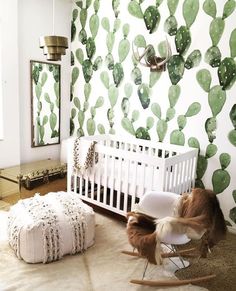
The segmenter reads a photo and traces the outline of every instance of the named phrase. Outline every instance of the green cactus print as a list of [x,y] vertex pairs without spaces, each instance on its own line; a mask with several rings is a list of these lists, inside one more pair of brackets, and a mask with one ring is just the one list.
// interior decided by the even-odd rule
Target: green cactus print
[[234,128],[234,129],[229,132],[228,137],[229,140],[232,145],[236,146],[236,104],[234,104],[230,111],[230,114],[229,112],[230,119]]
[[220,159],[221,169],[216,169],[218,170],[214,171],[212,178],[213,191],[217,194],[221,193],[228,187],[230,183],[230,178],[231,180],[229,173],[225,170],[228,166],[230,163],[231,159],[230,155],[226,153],[222,153],[220,156]]
[[179,115],[177,119],[178,127],[179,127],[178,130],[175,130],[171,132],[170,137],[170,143],[172,144],[181,145],[185,145],[185,136],[183,132],[183,130],[186,125],[187,121],[187,117],[191,117],[198,114],[200,112],[201,108],[201,107],[200,103],[196,102],[193,102],[188,108],[185,114],[183,115]]
[[[120,134],[125,133],[140,139],[164,141],[179,145],[187,145],[200,150],[197,164],[196,187],[211,188],[218,194],[227,197],[227,189],[229,185],[236,189],[234,180],[230,178],[232,169],[229,164],[226,153],[222,153],[221,139],[225,139],[223,145],[227,145],[232,159],[231,164],[236,163],[231,150],[236,146],[236,111],[233,97],[236,77],[236,26],[232,25],[236,10],[234,0],[224,0],[221,6],[216,0],[165,0],[156,0],[152,2],[141,0],[131,0],[127,1],[111,0],[109,6],[105,0],[90,0],[73,3],[71,23],[71,35],[72,45],[71,62],[73,74],[71,74],[71,100],[70,133],[74,135],[114,133]],[[166,72],[151,70],[143,65],[156,55],[165,58],[168,54],[165,40],[161,39],[163,32],[167,34],[168,40],[171,45],[172,54],[166,65]],[[39,68],[34,73],[35,82],[40,84],[35,89],[39,97],[43,92]],[[229,218],[227,224],[236,223],[236,208],[233,204],[228,214]],[[87,93],[81,94],[81,84],[91,85]],[[204,47],[198,32],[202,29],[201,34],[208,47]],[[221,167],[216,168],[214,162],[219,156]],[[226,130],[220,137],[224,117]],[[39,125],[43,126],[43,115]],[[40,135],[45,135],[42,127]],[[50,123],[49,117],[46,126]],[[42,105],[38,103],[39,110]]]
[[183,16],[185,20],[186,25],[189,29],[194,22],[197,16],[199,9],[199,0],[185,0],[183,6]]
[[33,97],[32,101],[36,104],[32,107],[32,114],[34,127],[33,132],[32,146],[41,146],[49,144],[58,143],[60,135],[59,130],[59,118],[60,96],[60,87],[59,83],[60,77],[60,65],[45,63],[41,62],[31,61],[31,71],[33,86]]

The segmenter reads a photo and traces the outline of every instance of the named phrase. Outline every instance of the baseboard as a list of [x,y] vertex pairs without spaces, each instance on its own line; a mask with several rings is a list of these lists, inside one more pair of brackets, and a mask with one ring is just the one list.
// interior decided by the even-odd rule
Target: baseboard
[[236,227],[228,226],[227,227],[229,232],[235,234],[236,234]]

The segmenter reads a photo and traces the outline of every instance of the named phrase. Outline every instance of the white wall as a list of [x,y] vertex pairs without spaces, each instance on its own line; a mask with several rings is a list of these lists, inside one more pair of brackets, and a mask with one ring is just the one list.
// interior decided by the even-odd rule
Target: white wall
[[19,74],[18,69],[18,45],[17,28],[18,22],[17,0],[13,0],[9,1],[0,1],[0,18],[2,26],[2,76],[3,86],[2,90],[3,96],[3,120],[4,140],[0,140],[0,168],[12,165],[19,164],[20,160],[20,143],[19,114],[20,116],[19,107],[19,82],[18,78]]
[[[47,61],[43,53],[42,49],[39,48],[39,37],[45,35],[51,35],[53,23],[52,18],[52,0],[20,0],[18,6],[18,32],[19,54],[19,88],[20,104],[19,108],[20,112],[20,155],[21,163],[50,158],[55,159],[59,158],[60,145],[53,145],[35,148],[31,148],[31,115],[30,106],[31,102],[30,89],[30,60]],[[70,47],[67,51],[65,56],[62,56],[61,67],[61,133],[61,139],[65,138],[69,136],[69,127],[70,105],[69,101],[70,79]],[[71,0],[57,0],[55,3],[55,34],[59,35],[66,36],[70,39],[71,4],[72,4]]]

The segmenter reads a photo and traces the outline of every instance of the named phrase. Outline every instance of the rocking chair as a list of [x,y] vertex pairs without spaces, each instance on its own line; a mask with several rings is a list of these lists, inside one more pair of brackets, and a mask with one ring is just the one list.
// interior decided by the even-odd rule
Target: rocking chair
[[[182,250],[178,250],[177,246],[187,244],[191,239],[188,237],[187,232],[174,231],[170,231],[171,228],[166,228],[163,232],[163,227],[166,227],[166,217],[173,217],[177,216],[177,210],[181,196],[177,194],[169,192],[158,192],[152,191],[145,194],[141,199],[139,203],[135,205],[133,211],[127,214],[128,221],[127,226],[127,232],[131,245],[139,251],[123,251],[122,253],[133,256],[147,258],[147,262],[143,274],[142,279],[133,279],[129,282],[136,284],[151,286],[178,286],[205,281],[214,278],[216,274],[212,274],[207,276],[183,280],[176,279],[170,280],[145,280],[145,273],[147,269],[148,263],[159,264],[158,259],[150,258],[149,250],[153,249],[155,253],[156,247],[151,246],[146,246],[146,250],[143,251],[133,243],[132,239],[134,239],[135,234],[135,230],[139,231],[141,229],[146,227],[149,228],[144,234],[154,235],[152,233],[157,233],[161,246],[165,245],[169,251],[167,252],[160,252],[161,260],[168,257],[179,269],[179,266],[171,259],[174,257],[178,257],[183,267],[186,267],[183,257],[199,257],[198,253],[194,256],[193,252],[194,248]],[[129,223],[133,223],[134,227],[129,234]],[[153,223],[154,227],[147,227],[149,221]],[[143,233],[142,229],[137,236],[138,240]],[[157,240],[155,236],[152,242]],[[147,238],[145,238],[145,243],[147,242]],[[204,234],[201,232],[200,237]],[[142,246],[145,244],[142,241]],[[141,219],[139,215],[143,216]],[[168,225],[168,218],[167,223]]]

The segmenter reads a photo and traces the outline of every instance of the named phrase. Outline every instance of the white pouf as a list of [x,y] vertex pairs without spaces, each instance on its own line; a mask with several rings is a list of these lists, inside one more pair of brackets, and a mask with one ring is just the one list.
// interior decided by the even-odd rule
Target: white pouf
[[8,229],[8,235],[9,243],[15,252],[18,258],[30,263],[40,263],[38,262],[48,263],[59,259],[66,254],[74,254],[85,250],[94,244],[95,228],[95,215],[93,209],[81,201],[77,194],[64,192],[51,192],[44,196],[37,194],[31,198],[21,200],[11,208],[9,212]]

